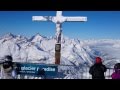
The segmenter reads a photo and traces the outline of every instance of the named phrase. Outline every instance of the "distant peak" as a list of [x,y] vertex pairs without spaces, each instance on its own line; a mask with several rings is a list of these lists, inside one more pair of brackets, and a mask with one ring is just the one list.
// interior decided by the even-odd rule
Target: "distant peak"
[[37,37],[46,38],[46,37],[42,35],[39,33],[38,33],[34,36]]
[[21,35],[17,35],[16,38],[21,39],[27,39],[25,40],[29,39],[25,37],[26,36]]
[[9,32],[10,33],[7,33],[4,35],[13,36],[13,34]]
[[6,38],[10,38],[8,37],[13,38],[16,36],[11,33],[7,33],[2,37]]
[[33,36],[30,40],[34,42],[38,42],[45,38],[48,38],[38,33],[37,34]]
[[41,36],[40,33],[36,33],[35,37],[36,36]]

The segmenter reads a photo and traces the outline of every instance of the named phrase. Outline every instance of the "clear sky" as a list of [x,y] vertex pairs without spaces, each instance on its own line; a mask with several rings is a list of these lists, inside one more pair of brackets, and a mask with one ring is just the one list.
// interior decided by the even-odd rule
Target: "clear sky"
[[[63,11],[63,16],[86,16],[88,17],[88,21],[86,22],[67,22],[63,23],[63,34],[68,37],[72,38],[89,39],[120,39],[120,11]],[[55,34],[55,24],[51,22],[33,22],[32,20],[32,16],[39,16],[37,15],[43,16],[41,15],[48,16],[55,16],[56,12],[54,11],[0,11],[0,36],[5,34],[9,32],[14,34],[17,35],[23,35],[27,37],[29,37],[35,35],[36,33],[40,33],[41,35],[48,36],[54,36]]]

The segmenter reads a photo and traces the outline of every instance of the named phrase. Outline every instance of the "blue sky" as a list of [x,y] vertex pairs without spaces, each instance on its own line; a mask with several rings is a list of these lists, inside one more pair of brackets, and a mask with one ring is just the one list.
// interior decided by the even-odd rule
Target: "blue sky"
[[[86,22],[67,22],[63,23],[63,34],[71,38],[88,39],[120,39],[120,11],[63,11],[63,16],[86,16],[88,17],[88,21]],[[33,22],[32,20],[32,16],[36,15],[39,16],[37,15],[43,16],[41,15],[48,16],[55,16],[56,12],[54,11],[0,11],[0,36],[5,34],[9,32],[18,35],[23,35],[27,37],[29,37],[35,35],[36,33],[40,33],[41,35],[48,36],[54,36],[55,34],[55,24],[51,22]]]

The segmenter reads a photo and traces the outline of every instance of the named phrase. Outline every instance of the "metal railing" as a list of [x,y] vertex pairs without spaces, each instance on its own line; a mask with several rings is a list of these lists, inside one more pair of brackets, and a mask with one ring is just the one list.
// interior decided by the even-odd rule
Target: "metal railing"
[[[61,71],[59,69],[57,76],[49,77],[46,78],[47,79],[92,79],[92,77],[89,73],[89,68],[84,68],[83,72],[81,71],[76,72],[78,73],[79,72],[78,76],[75,72],[74,70],[74,72],[71,70],[71,71],[67,70],[66,69]],[[112,79],[111,76],[114,71],[114,69],[112,68],[107,68],[107,71],[103,74],[105,74],[105,79]],[[44,79],[44,78],[38,77],[29,76],[25,75],[26,76],[20,75],[18,75],[18,79]],[[72,76],[74,77],[70,77],[69,74],[69,72],[71,76]],[[72,72],[74,73],[72,75]],[[66,67],[65,65],[64,67]],[[63,66],[62,65],[62,67],[63,67]],[[64,76],[66,77],[63,77]]]
[[105,79],[112,79],[111,76],[114,71],[114,68],[107,68],[107,71],[105,73]]
[[[58,65],[58,74],[55,76],[50,76],[52,77],[46,76],[46,78],[42,77],[38,77],[25,75],[17,75],[17,79],[92,79],[92,77],[89,73],[89,67],[87,67],[83,68],[71,65]],[[107,68],[107,71],[105,73],[105,79],[111,79],[111,76],[114,71],[114,69],[112,68]]]

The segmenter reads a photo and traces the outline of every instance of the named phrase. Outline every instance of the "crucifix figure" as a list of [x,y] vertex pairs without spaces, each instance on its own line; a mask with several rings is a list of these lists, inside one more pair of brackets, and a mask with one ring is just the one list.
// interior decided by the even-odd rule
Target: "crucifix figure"
[[55,33],[56,37],[55,52],[55,64],[60,64],[61,50],[61,39],[62,27],[62,23],[65,22],[83,22],[87,21],[87,17],[66,17],[62,16],[62,11],[57,11],[56,14],[56,16],[33,16],[32,19],[34,21],[51,21],[56,24],[56,35]]

